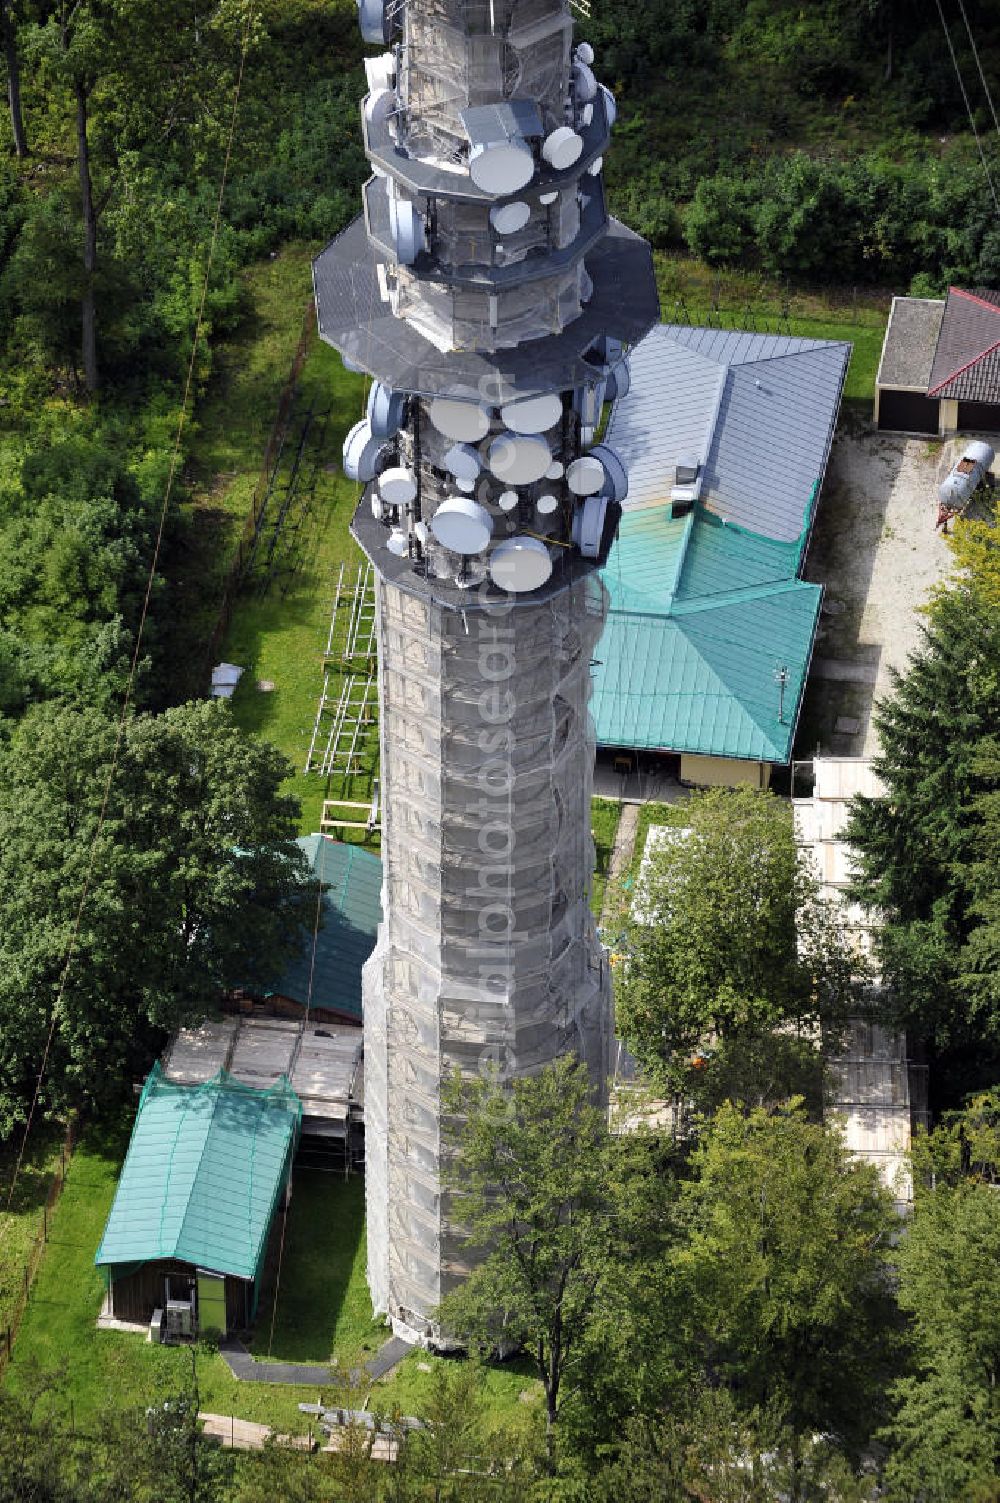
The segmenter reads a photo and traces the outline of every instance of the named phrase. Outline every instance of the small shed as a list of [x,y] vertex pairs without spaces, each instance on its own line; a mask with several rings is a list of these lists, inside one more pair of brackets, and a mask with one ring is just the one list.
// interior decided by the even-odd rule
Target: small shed
[[187,1306],[191,1316],[182,1330],[214,1329],[223,1332],[248,1328],[256,1313],[260,1279],[273,1220],[287,1185],[303,1108],[285,1077],[267,1089],[250,1088],[222,1070],[201,1085],[182,1085],[167,1078],[157,1062],[146,1081],[123,1170],[95,1262],[109,1283],[109,1313],[120,1321],[148,1324],[156,1311]]
[[879,430],[943,436],[970,431],[1000,432],[1000,292],[987,289],[970,290],[950,287],[946,299],[894,297],[876,379],[874,417]]

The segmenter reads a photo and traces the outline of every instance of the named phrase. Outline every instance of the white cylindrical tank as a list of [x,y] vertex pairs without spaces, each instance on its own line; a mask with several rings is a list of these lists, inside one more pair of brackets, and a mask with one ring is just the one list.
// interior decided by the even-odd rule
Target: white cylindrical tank
[[939,499],[942,504],[954,510],[963,507],[986,477],[994,460],[994,451],[990,445],[980,440],[973,440],[966,445],[961,456],[939,487]]

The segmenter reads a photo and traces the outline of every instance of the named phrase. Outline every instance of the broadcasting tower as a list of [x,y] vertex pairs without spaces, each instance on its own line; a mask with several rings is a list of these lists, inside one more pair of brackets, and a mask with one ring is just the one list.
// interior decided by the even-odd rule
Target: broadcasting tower
[[435,1307],[466,1269],[461,1230],[443,1182],[442,1088],[453,1073],[531,1074],[569,1050],[583,1058],[599,1093],[606,1087],[612,1024],[609,972],[590,914],[593,729],[588,710],[591,660],[605,619],[606,595],[598,573],[614,537],[628,480],[617,454],[598,440],[604,403],[628,389],[627,351],[659,318],[650,248],[606,213],[601,166],[615,115],[615,98],[594,76],[590,45],[573,46],[569,0],[358,0],[363,38],[387,50],[369,59],[361,125],[373,175],[364,187],[364,213],[315,261],[314,278],[320,332],[350,366],[373,376],[366,416],[346,436],[344,469],[365,486],[352,531],[377,572],[384,920],[364,975],[366,1162],[368,1274],[374,1307],[404,1336],[433,1342]]

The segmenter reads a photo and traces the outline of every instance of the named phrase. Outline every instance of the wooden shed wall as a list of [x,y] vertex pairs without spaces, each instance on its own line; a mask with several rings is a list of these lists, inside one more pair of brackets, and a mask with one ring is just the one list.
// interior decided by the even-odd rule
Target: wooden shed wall
[[[155,1309],[164,1307],[166,1299],[166,1280],[168,1276],[196,1283],[196,1272],[193,1266],[176,1260],[163,1260],[147,1263],[136,1269],[116,1274],[115,1268],[111,1269],[111,1312],[116,1319],[147,1325]],[[248,1329],[252,1318],[253,1282],[228,1275],[225,1280],[227,1325],[230,1331]]]

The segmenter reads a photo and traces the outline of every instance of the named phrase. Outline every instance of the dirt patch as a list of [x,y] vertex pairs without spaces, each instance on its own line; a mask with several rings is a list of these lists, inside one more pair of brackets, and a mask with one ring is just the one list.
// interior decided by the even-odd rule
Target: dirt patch
[[[796,755],[871,755],[878,750],[871,708],[891,688],[892,672],[902,670],[920,642],[921,607],[951,569],[951,554],[935,523],[937,512],[937,487],[958,456],[966,437],[945,441],[880,434],[867,422],[848,414],[835,439],[804,576],[825,586],[823,610],[796,745]],[[858,722],[853,734],[846,726]]]

